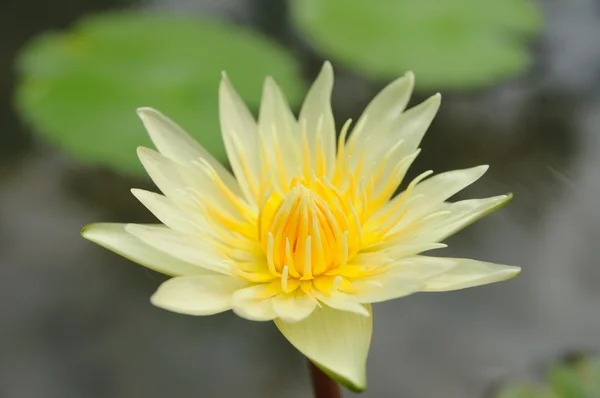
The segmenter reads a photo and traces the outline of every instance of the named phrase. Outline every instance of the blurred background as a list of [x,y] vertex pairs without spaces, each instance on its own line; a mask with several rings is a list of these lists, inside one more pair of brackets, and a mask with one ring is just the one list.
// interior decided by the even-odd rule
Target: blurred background
[[129,193],[131,187],[153,188],[136,160],[135,147],[150,144],[134,111],[139,106],[155,106],[181,124],[220,160],[226,161],[218,127],[217,88],[221,70],[225,70],[254,112],[258,107],[263,77],[273,74],[297,111],[308,86],[325,59],[332,61],[336,73],[333,106],[339,126],[347,117],[355,117],[384,84],[413,69],[418,83],[413,104],[440,90],[445,98],[441,110],[422,144],[423,151],[412,169],[413,176],[430,168],[437,172],[488,163],[492,169],[459,198],[515,193],[513,203],[450,239],[446,254],[522,266],[522,274],[510,282],[443,294],[420,294],[375,306],[375,328],[368,366],[369,387],[364,397],[449,398],[600,397],[600,362],[593,357],[600,346],[600,210],[600,3],[596,0],[369,0],[84,0],[4,0],[0,5],[0,347],[0,398],[309,397],[311,391],[305,362],[270,323],[248,322],[229,313],[203,318],[175,315],[149,305],[149,296],[165,278],[80,238],[81,226],[96,221],[151,222],[153,217]]

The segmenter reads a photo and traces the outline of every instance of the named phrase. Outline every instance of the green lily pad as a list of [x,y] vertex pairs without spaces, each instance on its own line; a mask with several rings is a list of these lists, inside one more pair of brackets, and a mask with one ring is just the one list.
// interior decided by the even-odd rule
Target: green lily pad
[[83,162],[111,167],[127,173],[138,173],[143,171],[135,153],[136,146],[152,146],[135,112],[136,108],[146,106],[158,109],[181,125],[218,159],[225,161],[226,157],[218,122],[218,87],[222,70],[226,71],[240,93],[252,108],[258,108],[264,78],[269,75],[276,78],[292,104],[298,104],[303,93],[303,86],[297,64],[289,52],[253,31],[238,26],[173,14],[114,13],[100,15],[83,20],[68,32],[41,35],[25,47],[19,58],[20,83],[17,90],[17,106],[25,120],[48,141]]
[[470,88],[483,86],[512,75],[525,71],[532,61],[526,42],[541,28],[541,16],[531,0],[457,0],[453,1],[423,0],[416,1],[410,0],[292,0],[293,22],[297,28],[324,56],[343,63],[356,71],[379,79],[386,80],[399,76],[409,69],[416,73],[418,88]]

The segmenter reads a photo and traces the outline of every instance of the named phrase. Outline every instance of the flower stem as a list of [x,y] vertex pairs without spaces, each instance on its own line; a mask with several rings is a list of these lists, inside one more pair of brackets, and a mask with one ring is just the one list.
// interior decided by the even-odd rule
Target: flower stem
[[339,384],[332,379],[310,361],[308,361],[309,363],[313,389],[314,395],[315,398],[341,398],[341,393],[340,389]]

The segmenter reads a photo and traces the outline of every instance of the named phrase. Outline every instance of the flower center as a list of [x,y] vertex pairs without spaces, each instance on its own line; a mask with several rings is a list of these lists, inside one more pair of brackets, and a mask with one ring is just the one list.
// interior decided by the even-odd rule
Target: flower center
[[261,208],[259,224],[259,236],[262,248],[266,256],[270,272],[274,275],[283,275],[302,280],[310,280],[320,275],[328,273],[344,265],[356,251],[360,225],[352,216],[353,210],[351,204],[343,198],[335,188],[319,180],[308,182],[297,179],[292,182],[291,189],[283,195],[276,192],[267,196]]

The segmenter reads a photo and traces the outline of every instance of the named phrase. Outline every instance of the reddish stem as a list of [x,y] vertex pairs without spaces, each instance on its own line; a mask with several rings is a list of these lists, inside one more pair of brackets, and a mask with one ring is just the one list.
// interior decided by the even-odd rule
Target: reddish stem
[[332,379],[320,369],[312,363],[313,362],[308,361],[309,363],[313,389],[314,395],[315,398],[341,398],[341,391],[338,383]]

